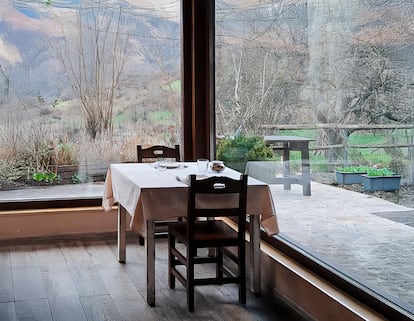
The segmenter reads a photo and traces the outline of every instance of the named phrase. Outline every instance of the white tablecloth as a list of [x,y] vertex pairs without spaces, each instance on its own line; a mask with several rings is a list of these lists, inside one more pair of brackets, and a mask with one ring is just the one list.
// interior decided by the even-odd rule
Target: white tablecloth
[[[115,203],[119,202],[128,212],[131,216],[131,227],[137,230],[140,234],[145,235],[145,221],[150,219],[159,220],[178,217],[187,215],[187,208],[188,186],[185,182],[178,180],[177,177],[183,178],[190,174],[200,174],[209,176],[216,175],[228,176],[234,178],[239,178],[241,174],[227,167],[223,172],[217,174],[209,170],[207,173],[200,173],[195,162],[180,163],[178,168],[166,169],[161,170],[152,164],[144,163],[133,163],[111,164],[106,177],[102,207],[106,210],[110,210]],[[249,176],[248,185],[247,214],[252,215],[261,215],[261,225],[269,235],[277,234],[279,230],[272,196],[268,185]],[[205,199],[200,202],[213,202],[219,206],[225,201],[227,205],[230,199],[220,200],[215,196],[214,200]]]

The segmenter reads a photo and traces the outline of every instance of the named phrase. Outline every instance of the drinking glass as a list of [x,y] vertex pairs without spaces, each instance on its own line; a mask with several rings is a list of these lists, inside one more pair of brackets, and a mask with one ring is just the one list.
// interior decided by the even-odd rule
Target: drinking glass
[[159,171],[165,171],[167,169],[166,164],[166,159],[162,158],[158,158],[157,160],[156,167],[158,170]]
[[206,173],[208,169],[209,164],[209,160],[208,159],[200,158],[198,159],[197,160],[197,164],[198,168],[201,173]]

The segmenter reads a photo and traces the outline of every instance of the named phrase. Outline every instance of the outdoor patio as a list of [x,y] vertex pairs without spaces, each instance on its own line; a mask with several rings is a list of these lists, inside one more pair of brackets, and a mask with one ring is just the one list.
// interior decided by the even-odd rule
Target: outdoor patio
[[312,196],[303,196],[301,185],[292,185],[292,191],[284,191],[282,185],[272,185],[271,189],[274,198],[281,234],[285,235],[334,266],[338,267],[349,275],[382,291],[414,306],[414,277],[412,268],[414,264],[414,210],[367,194],[358,193],[329,185],[312,182]]

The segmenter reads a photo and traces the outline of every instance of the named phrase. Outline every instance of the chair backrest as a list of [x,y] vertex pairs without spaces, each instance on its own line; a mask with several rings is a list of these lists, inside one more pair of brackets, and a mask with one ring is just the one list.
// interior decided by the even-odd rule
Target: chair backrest
[[191,235],[195,220],[204,217],[229,217],[234,220],[238,224],[239,238],[244,240],[246,227],[246,213],[247,191],[247,180],[248,176],[245,174],[241,174],[239,179],[234,179],[223,176],[214,176],[204,179],[197,179],[195,175],[190,175],[190,179],[187,220],[189,225],[188,231]]
[[161,158],[171,158],[178,162],[180,161],[180,150],[179,145],[175,145],[175,147],[171,147],[156,145],[143,149],[141,145],[137,145],[137,159],[138,163],[147,162],[152,162],[157,160]]

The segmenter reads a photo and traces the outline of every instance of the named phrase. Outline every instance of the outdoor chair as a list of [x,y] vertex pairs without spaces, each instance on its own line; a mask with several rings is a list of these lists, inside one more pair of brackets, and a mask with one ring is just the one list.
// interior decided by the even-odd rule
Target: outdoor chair
[[[168,245],[168,270],[169,288],[175,289],[175,278],[187,289],[187,302],[189,311],[194,311],[194,296],[195,286],[206,285],[220,285],[230,283],[239,284],[239,303],[246,304],[246,278],[245,255],[246,209],[247,185],[247,175],[242,174],[239,180],[221,176],[214,176],[209,178],[196,180],[196,175],[190,175],[190,180],[187,217],[181,222],[169,224],[168,229],[169,240]],[[195,278],[195,264],[203,264],[206,263],[216,263],[215,277],[209,277],[203,276]],[[234,230],[221,219],[223,217],[228,217],[238,224],[238,231]],[[197,249],[205,248],[206,255],[199,255]],[[206,249],[215,249],[214,253]],[[203,203],[203,207],[198,205]],[[180,272],[185,269],[185,273]],[[230,248],[237,253],[232,252]]]
[[[179,145],[175,145],[174,147],[170,147],[158,145],[151,146],[147,148],[143,148],[142,145],[137,145],[137,159],[138,163],[142,163],[153,162],[157,161],[161,159],[172,159],[177,162],[181,161],[180,160],[180,150]],[[161,237],[167,237],[167,223],[175,222],[178,220],[170,220],[166,221],[155,221],[155,236],[160,238]],[[139,244],[144,246],[144,237],[139,234]]]

